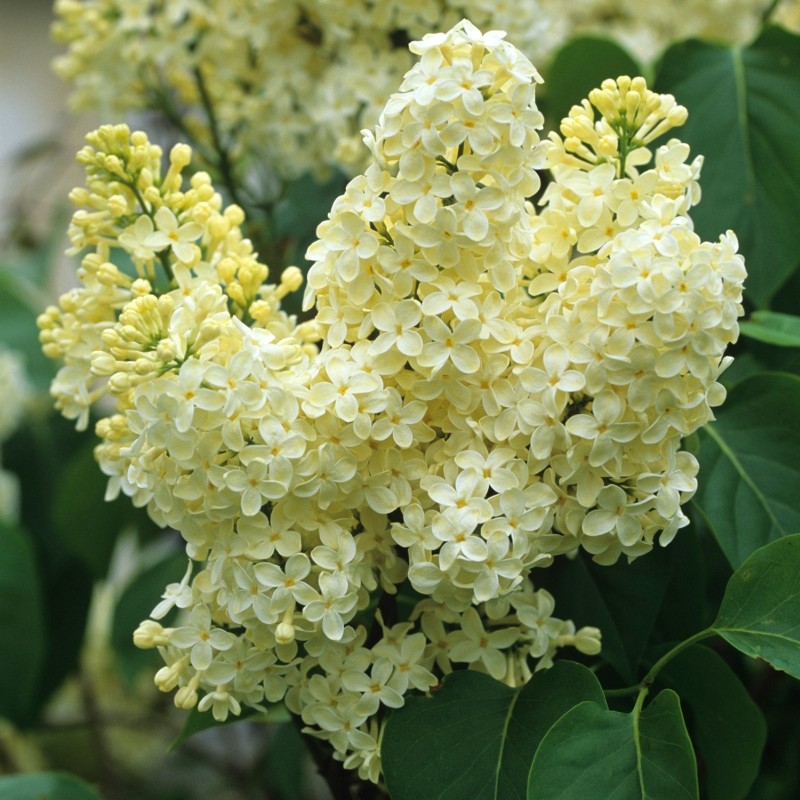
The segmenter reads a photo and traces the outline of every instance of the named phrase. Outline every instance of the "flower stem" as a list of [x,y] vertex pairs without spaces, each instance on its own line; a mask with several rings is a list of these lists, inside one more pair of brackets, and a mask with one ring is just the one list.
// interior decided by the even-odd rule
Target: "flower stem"
[[233,202],[245,209],[245,207],[239,195],[237,184],[234,175],[233,167],[229,152],[223,141],[215,110],[200,65],[194,68],[194,74],[202,105],[207,117],[213,147],[217,155],[217,169],[227,190]]
[[636,704],[640,706],[658,674],[665,665],[684,650],[705,638],[716,635],[716,630],[712,628],[707,628],[678,643],[660,658],[655,663],[640,682],[631,686],[615,689],[604,690],[604,696],[609,697],[619,697],[638,694]]
[[771,19],[780,4],[782,0],[773,0],[770,4],[765,10],[762,15],[761,20],[762,28],[765,27],[771,23]]
[[649,688],[654,682],[657,675],[665,665],[681,652],[689,647],[705,638],[716,635],[716,630],[710,627],[699,632],[680,642],[660,658],[656,662],[650,669],[641,682],[640,686],[643,688]]

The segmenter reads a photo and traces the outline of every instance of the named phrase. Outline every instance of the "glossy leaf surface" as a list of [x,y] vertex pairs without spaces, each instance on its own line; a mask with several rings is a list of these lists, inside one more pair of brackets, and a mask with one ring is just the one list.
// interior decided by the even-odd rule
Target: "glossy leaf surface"
[[383,739],[382,758],[385,778],[392,800],[418,800],[422,797],[439,800],[523,800],[527,795],[527,774],[537,746],[548,730],[565,712],[582,701],[604,702],[602,690],[594,675],[584,667],[571,662],[557,662],[551,669],[537,673],[524,687],[513,689],[483,674],[471,671],[461,671],[450,676],[431,698],[410,698],[406,705],[390,716]]
[[674,134],[691,145],[692,153],[705,155],[701,179],[703,201],[690,212],[701,237],[713,240],[730,228],[735,231],[746,259],[749,274],[745,294],[759,307],[766,308],[779,288],[800,264],[796,238],[796,217],[800,202],[800,150],[797,146],[797,131],[800,127],[800,37],[775,26],[768,29],[749,47],[727,46],[693,39],[673,46],[664,55],[656,85],[658,91],[671,93],[689,110],[689,121]]
[[638,715],[611,711],[600,704],[585,702],[567,712],[549,731],[536,753],[529,776],[528,800],[583,800],[592,797],[620,800],[695,800],[698,796],[696,761],[683,719],[678,696],[670,690],[664,690]]
[[738,677],[721,656],[707,647],[697,645],[682,652],[669,662],[659,675],[660,681],[677,692],[685,706],[691,710],[693,719],[692,732],[693,740],[704,764],[702,779],[709,800],[741,800],[746,797],[758,774],[767,731],[763,715]]
[[698,490],[693,501],[700,509],[732,566],[738,568],[749,555],[763,545],[780,537],[800,530],[800,505],[798,499],[800,482],[800,377],[783,373],[761,373],[746,379],[731,390],[724,405],[717,413],[717,420],[700,430]]
[[794,534],[764,546],[751,555],[734,574],[729,581],[718,616],[713,626],[714,630],[740,651],[754,658],[760,658],[800,680],[800,534]]

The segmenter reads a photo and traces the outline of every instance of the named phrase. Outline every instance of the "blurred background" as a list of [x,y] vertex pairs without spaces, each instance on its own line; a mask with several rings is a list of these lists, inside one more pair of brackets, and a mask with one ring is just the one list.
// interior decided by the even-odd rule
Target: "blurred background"
[[51,41],[52,3],[47,0],[0,0],[0,241],[16,238],[24,242],[47,235],[51,216],[64,202],[65,193],[80,177],[80,171],[74,163],[74,154],[86,130],[93,124],[86,114],[78,117],[68,112],[66,105],[66,86],[52,71],[51,62],[59,47]]

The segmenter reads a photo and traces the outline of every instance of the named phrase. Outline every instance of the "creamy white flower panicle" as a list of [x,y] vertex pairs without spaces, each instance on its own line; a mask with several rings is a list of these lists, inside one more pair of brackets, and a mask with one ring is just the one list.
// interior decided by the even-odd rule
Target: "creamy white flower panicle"
[[[518,686],[566,645],[591,655],[600,651],[600,631],[556,618],[554,597],[536,586],[533,570],[583,546],[601,564],[642,555],[686,524],[679,506],[695,491],[697,463],[679,441],[709,419],[725,393],[715,380],[727,363],[722,351],[736,336],[744,268],[732,233],[706,244],[693,233],[688,211],[699,199],[699,163],[677,139],[659,148],[651,168],[650,141],[686,118],[672,98],[653,94],[638,77],[607,82],[562,123],[562,133],[541,141],[534,66],[498,31],[484,32],[464,21],[410,45],[418,60],[389,99],[374,129],[363,132],[373,161],[339,196],[311,248],[305,305],[316,317],[301,325],[280,310],[280,298],[300,285],[300,271],[289,267],[275,286],[241,234],[242,211],[223,205],[205,173],[181,181],[192,153],[178,144],[162,176],[159,149],[123,126],[100,128],[81,153],[89,184],[71,195],[79,206],[70,231],[75,252],[82,251],[81,285],[40,317],[44,352],[65,362],[52,386],[58,407],[84,427],[94,402],[108,394],[116,409],[97,423],[98,461],[109,478],[109,498],[121,492],[185,538],[189,564],[181,582],[172,583],[133,637],[140,647],[158,647],[165,663],[155,680],[182,707],[210,711],[217,719],[281,701],[363,778],[380,779],[380,740],[388,710],[402,706],[407,692],[427,692],[454,669],[476,669]],[[530,201],[546,165],[553,176],[537,209]],[[412,597],[411,613],[398,614],[397,593]],[[133,263],[135,276],[113,265],[122,252]],[[181,612],[175,623],[161,623],[173,608]]]
[[697,464],[693,456],[679,450],[680,440],[714,417],[710,409],[724,401],[724,388],[715,380],[730,361],[723,349],[737,337],[745,268],[732,231],[715,243],[702,242],[692,229],[689,209],[700,200],[698,178],[703,158],[687,163],[689,147],[673,138],[656,150],[654,167],[644,170],[652,155],[645,145],[687,117],[671,96],[654,95],[639,77],[605,81],[581,106],[575,106],[548,143],[548,162],[554,178],[543,197],[542,210],[533,224],[533,251],[544,270],[530,282],[530,293],[542,301],[538,311],[546,322],[543,367],[536,375],[536,389],[567,375],[583,385],[568,398],[552,399],[544,413],[541,400],[525,401],[537,423],[544,419],[552,433],[533,432],[532,453],[549,459],[558,483],[568,494],[556,513],[556,528],[574,537],[602,563],[613,562],[621,552],[632,557],[647,551],[658,534],[663,545],[687,522],[679,507],[695,491]]

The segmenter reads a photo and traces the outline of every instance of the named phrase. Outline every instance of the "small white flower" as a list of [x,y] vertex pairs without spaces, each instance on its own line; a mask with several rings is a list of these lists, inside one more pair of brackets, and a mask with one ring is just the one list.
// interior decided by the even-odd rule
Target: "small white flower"
[[[144,247],[157,251],[170,248],[178,260],[183,263],[191,263],[195,258],[196,249],[192,243],[205,233],[203,226],[195,222],[190,222],[180,225],[173,211],[166,206],[162,206],[154,215],[156,229],[151,233],[145,235],[141,241]],[[141,232],[134,229],[137,236],[145,231],[143,226]]]

